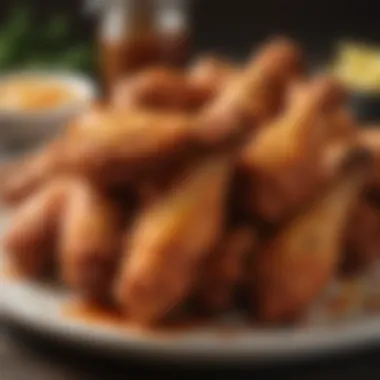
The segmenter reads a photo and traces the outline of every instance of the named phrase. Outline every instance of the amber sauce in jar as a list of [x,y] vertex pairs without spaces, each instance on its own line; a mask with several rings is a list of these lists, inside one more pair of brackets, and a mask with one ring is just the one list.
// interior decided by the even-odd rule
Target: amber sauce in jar
[[189,24],[187,18],[187,0],[158,0],[159,8],[156,17],[156,27],[159,37],[161,62],[164,64],[176,66],[183,66],[188,60],[190,53],[190,33]]
[[140,70],[155,64],[181,65],[186,62],[189,52],[189,37],[184,15],[184,10],[181,2],[170,0],[111,0],[106,10],[100,32],[100,62],[106,98],[119,80]]
[[124,74],[131,73],[154,62],[158,58],[159,54],[156,39],[156,34],[153,28],[153,13],[151,9],[151,1],[145,0],[126,0],[122,1],[111,0],[105,9],[100,31],[100,67],[102,74],[104,89],[106,94],[110,92],[115,84]]

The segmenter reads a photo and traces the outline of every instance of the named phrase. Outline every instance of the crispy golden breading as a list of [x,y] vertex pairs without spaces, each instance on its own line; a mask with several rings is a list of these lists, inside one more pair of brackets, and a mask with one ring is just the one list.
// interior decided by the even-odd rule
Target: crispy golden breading
[[236,290],[243,284],[247,265],[251,256],[257,248],[257,242],[256,233],[251,225],[244,227],[236,227],[226,232],[224,237],[220,241],[207,258],[201,269],[199,278],[194,295],[195,301],[203,310],[210,311],[220,311],[227,310],[234,305]]
[[174,70],[173,68],[161,67],[155,67],[143,71],[135,76],[129,77],[120,82],[116,87],[113,95],[112,104],[115,108],[123,110],[136,108],[146,108],[160,110],[170,110],[195,111],[204,104],[211,98],[212,94],[205,91],[201,86],[187,78],[184,72]]
[[122,244],[123,226],[123,211],[118,204],[104,194],[100,192],[85,180],[76,179],[71,182],[66,207],[62,216],[62,224],[58,248],[59,252],[60,272],[65,283],[78,293],[90,300],[103,300],[109,297],[118,259]]
[[2,244],[16,266],[19,272],[24,274],[29,277],[37,277],[45,272],[55,260],[55,253],[57,234],[61,220],[62,213],[66,202],[69,185],[69,181],[65,179],[57,178],[48,183],[42,188],[20,205],[15,212],[10,228],[2,238]]
[[255,311],[259,319],[268,323],[278,323],[287,322],[299,316],[329,282],[337,271],[341,260],[344,234],[348,218],[360,195],[367,178],[370,159],[368,152],[362,149],[355,149],[348,154],[340,174],[324,193],[302,213],[297,216],[287,225],[269,242],[252,269],[253,273],[252,294]]
[[208,145],[216,145],[241,136],[257,129],[262,121],[275,114],[283,100],[286,84],[299,74],[300,54],[298,47],[291,41],[280,39],[267,44],[256,54],[240,72],[229,81],[219,94],[201,114],[197,129],[197,136],[199,140]]
[[192,118],[182,113],[142,111],[123,111],[107,110],[78,120],[74,130],[70,135],[70,140],[66,147],[66,164],[74,171],[84,174],[101,182],[125,180],[140,174],[142,170],[155,166],[171,157],[176,155],[187,149],[194,124]]
[[172,189],[147,207],[138,217],[124,252],[125,258],[122,263],[116,291],[118,301],[133,319],[142,324],[154,324],[162,321],[172,310],[185,301],[191,292],[198,268],[204,258],[220,237],[224,222],[225,204],[231,170],[231,161],[226,158],[216,158],[207,160],[192,168]]
[[202,56],[195,61],[188,71],[188,77],[192,86],[198,89],[203,95],[203,97],[209,100],[213,99],[233,77],[238,74],[239,68],[231,62],[215,55],[205,55],[207,56]]
[[240,165],[245,187],[242,196],[246,206],[251,213],[270,223],[277,223],[287,217],[294,210],[312,197],[319,188],[323,176],[321,163],[326,146],[331,139],[331,129],[337,125],[331,123],[331,118],[325,117],[323,111],[329,109],[330,103],[340,96],[340,87],[331,79],[327,77],[318,77],[313,81],[302,86],[302,91],[297,88],[297,96],[293,98],[284,114],[264,127],[257,135],[243,150]]
[[61,139],[57,139],[46,146],[34,154],[23,159],[18,166],[5,182],[1,194],[4,201],[9,205],[14,206],[20,203],[40,187],[44,182],[49,180],[56,172],[57,169],[60,165],[63,141]]

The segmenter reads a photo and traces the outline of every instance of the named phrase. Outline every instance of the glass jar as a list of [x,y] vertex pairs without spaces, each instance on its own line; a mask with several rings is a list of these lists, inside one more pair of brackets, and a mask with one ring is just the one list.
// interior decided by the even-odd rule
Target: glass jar
[[188,0],[109,0],[102,3],[99,37],[100,68],[104,82],[106,93],[110,92],[119,79],[153,64],[181,65],[185,63],[189,54],[189,32],[187,16],[187,8]]
[[164,64],[175,65],[182,65],[187,62],[190,54],[190,30],[188,16],[188,0],[157,0],[158,7],[156,19],[158,33],[160,37],[160,49],[161,59]]

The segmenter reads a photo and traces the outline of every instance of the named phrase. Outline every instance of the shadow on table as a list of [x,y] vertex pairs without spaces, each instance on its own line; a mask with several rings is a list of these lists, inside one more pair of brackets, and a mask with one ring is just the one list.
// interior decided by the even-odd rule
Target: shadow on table
[[[17,351],[17,364],[22,372],[23,356],[29,363],[33,362],[33,371],[42,371],[36,378],[53,380],[100,379],[104,380],[115,379],[151,378],[164,375],[168,378],[181,378],[188,374],[192,377],[205,373],[232,378],[246,379],[300,379],[304,380],[322,379],[327,380],[380,379],[380,346],[368,348],[338,356],[334,356],[299,362],[255,364],[216,365],[212,366],[198,363],[164,363],[157,360],[137,358],[132,355],[122,359],[106,357],[93,352],[90,353],[67,343],[58,345],[48,338],[39,335],[14,324],[7,323],[5,327],[6,336],[12,344],[12,349]],[[43,373],[47,363],[50,370],[48,377]],[[31,379],[27,375],[24,379]]]

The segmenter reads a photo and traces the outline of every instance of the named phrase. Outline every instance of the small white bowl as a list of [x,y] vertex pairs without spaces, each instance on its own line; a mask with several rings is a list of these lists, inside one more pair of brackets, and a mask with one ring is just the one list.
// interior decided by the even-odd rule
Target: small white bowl
[[96,99],[97,91],[95,84],[91,79],[85,76],[71,73],[46,71],[24,71],[22,72],[14,72],[6,74],[0,76],[0,85],[5,82],[13,80],[19,80],[23,78],[32,78],[35,80],[41,78],[41,81],[47,81],[62,85],[71,90],[77,95],[73,100],[62,105],[44,110],[32,111],[24,110],[26,111],[0,109],[0,137],[1,145],[7,149],[11,149],[11,147],[26,147],[33,146],[56,136],[64,130],[71,119],[72,119],[83,111]]

